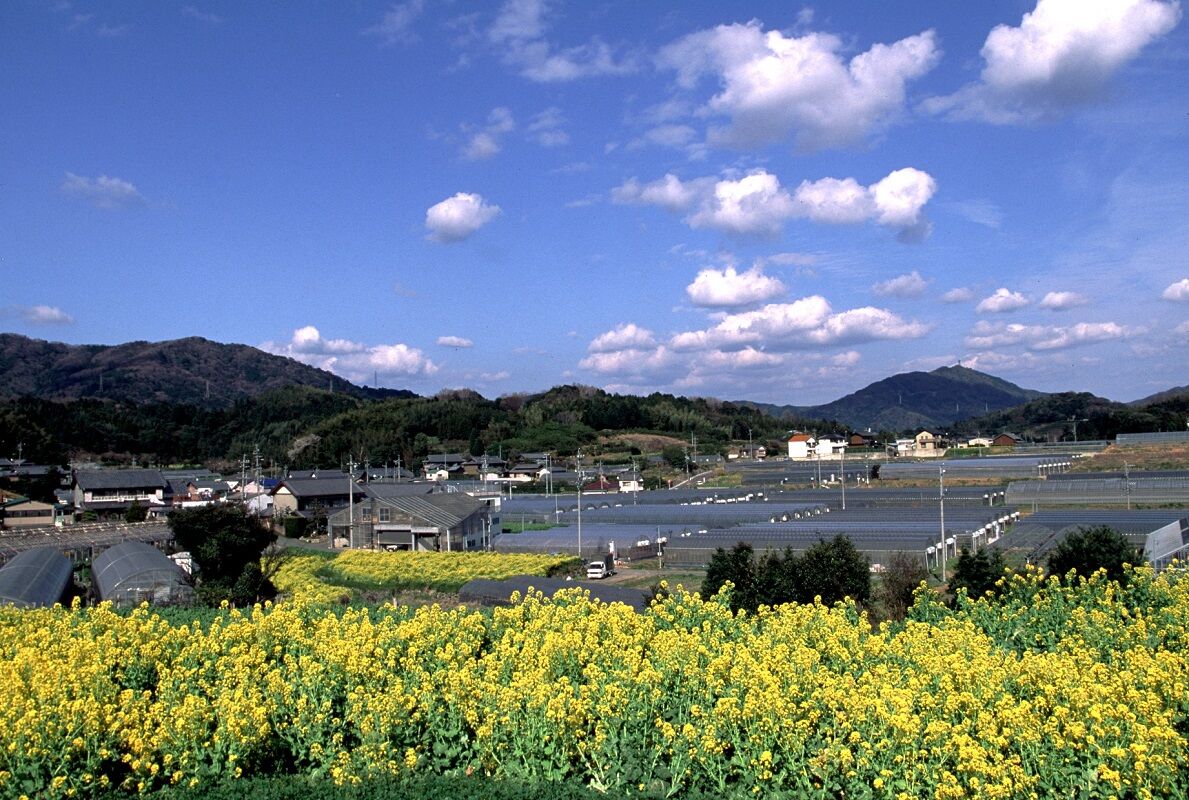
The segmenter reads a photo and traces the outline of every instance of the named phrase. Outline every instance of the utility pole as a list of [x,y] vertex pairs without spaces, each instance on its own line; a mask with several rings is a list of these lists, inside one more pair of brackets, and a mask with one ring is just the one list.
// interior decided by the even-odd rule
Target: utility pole
[[842,490],[841,495],[841,502],[842,510],[846,510],[846,503],[845,490],[846,486],[845,465],[845,454],[846,450],[845,446],[841,450],[841,465],[840,469],[841,473]]
[[940,540],[939,544],[942,555],[940,563],[941,567],[941,577],[944,582],[945,576],[945,563],[947,559],[946,539],[946,535],[944,519],[944,479],[945,469],[939,466],[939,498],[940,520]]
[[578,556],[581,561],[582,557],[582,486],[583,478],[581,449],[578,449],[576,454],[577,468],[577,497],[578,501],[577,518],[577,540]]
[[[354,523],[354,495],[353,491],[354,483],[354,479],[353,475],[355,467],[353,456],[349,459],[349,472],[348,476],[349,492],[349,519],[348,542],[349,547],[353,549],[358,545],[355,540]],[[333,548],[333,537],[331,544]]]
[[1124,486],[1126,498],[1126,506],[1129,511],[1131,507],[1130,494],[1131,494],[1129,476],[1129,465],[1125,460],[1124,465]]

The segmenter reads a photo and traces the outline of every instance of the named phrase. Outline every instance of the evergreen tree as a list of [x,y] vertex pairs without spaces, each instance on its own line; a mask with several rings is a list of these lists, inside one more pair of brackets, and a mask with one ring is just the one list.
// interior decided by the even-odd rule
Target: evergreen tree
[[999,588],[996,584],[1003,576],[1005,569],[1002,553],[996,548],[979,548],[973,555],[968,548],[962,547],[954,572],[949,584],[950,590],[956,598],[959,589],[965,588],[969,597],[973,599],[981,597],[988,592],[999,594]]
[[1097,526],[1089,528],[1081,528],[1065,537],[1050,554],[1047,564],[1049,573],[1064,578],[1070,570],[1076,570],[1077,575],[1088,578],[1099,569],[1105,569],[1109,578],[1121,582],[1125,580],[1123,564],[1142,564],[1143,556],[1122,534],[1108,526]]
[[168,519],[177,546],[190,552],[199,569],[197,593],[200,600],[209,605],[217,605],[225,599],[236,605],[246,605],[275,596],[276,590],[261,572],[260,563],[261,554],[276,538],[259,520],[238,504],[221,504],[172,512]]
[[822,541],[806,550],[796,563],[796,579],[797,595],[795,599],[803,603],[810,603],[819,595],[823,603],[829,605],[848,597],[863,605],[869,601],[871,592],[869,560],[859,552],[848,537],[839,535],[828,542]]

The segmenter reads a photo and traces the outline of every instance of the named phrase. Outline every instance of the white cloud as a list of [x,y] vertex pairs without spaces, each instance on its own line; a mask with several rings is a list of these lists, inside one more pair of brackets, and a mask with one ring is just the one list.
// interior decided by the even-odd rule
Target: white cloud
[[565,118],[560,108],[556,107],[549,107],[538,114],[531,120],[527,128],[529,138],[544,147],[557,147],[569,143],[569,135],[563,128]]
[[984,200],[967,200],[947,203],[945,207],[971,222],[993,229],[998,229],[1001,225],[1005,214],[998,205],[990,201]]
[[1056,311],[1069,309],[1089,304],[1089,298],[1078,293],[1066,291],[1058,291],[1056,292],[1048,292],[1040,302],[1040,307],[1047,309]]
[[861,354],[853,350],[844,352],[835,355],[830,358],[830,362],[836,366],[852,366],[858,363],[861,358]]
[[778,30],[764,31],[760,22],[754,20],[746,24],[724,25],[690,34],[662,49],[657,60],[660,67],[675,70],[679,88],[692,92],[704,76],[713,76],[720,90],[701,108],[701,115],[727,119],[727,125],[710,128],[710,141],[735,147],[752,147],[781,141],[791,134],[801,151],[859,144],[896,121],[904,112],[906,83],[929,72],[941,56],[931,30],[889,44],[878,44],[846,61],[840,53],[846,48],[840,38],[819,32],[787,37]]
[[771,236],[779,234],[786,222],[796,218],[805,218],[818,223],[849,224],[871,221],[903,231],[923,228],[923,208],[936,190],[935,180],[923,171],[905,167],[866,187],[853,179],[824,178],[813,182],[803,181],[791,195],[778,178],[764,170],[756,170],[739,179],[704,177],[683,181],[671,173],[646,185],[633,178],[612,190],[614,202],[656,205],[674,213],[688,213],[684,220],[692,228],[710,228],[733,234]]
[[375,25],[366,29],[364,33],[380,37],[386,44],[405,43],[412,41],[416,38],[411,29],[415,21],[422,13],[424,6],[424,0],[408,0],[407,2],[394,4],[387,10],[379,22]]
[[495,372],[482,372],[479,376],[482,381],[490,383],[499,382],[506,380],[510,377],[510,372],[506,370],[502,370]]
[[769,353],[749,346],[738,350],[728,351],[714,350],[699,354],[696,365],[699,371],[704,370],[731,370],[778,366],[784,363],[785,357],[779,354]]
[[1179,301],[1189,301],[1189,277],[1171,284],[1164,290],[1161,296],[1164,300]]
[[500,137],[514,129],[515,123],[510,110],[505,107],[497,107],[490,111],[486,125],[478,129],[473,126],[465,126],[463,130],[469,133],[470,137],[462,149],[461,154],[466,160],[481,160],[489,158],[499,153],[502,148]]
[[879,296],[890,296],[904,298],[918,297],[924,292],[929,283],[915,270],[910,273],[897,276],[886,281],[876,283],[872,287],[872,291]]
[[673,354],[663,345],[648,349],[639,349],[631,348],[615,351],[593,352],[578,363],[580,368],[604,374],[623,375],[654,375],[671,367],[674,363]]
[[1011,311],[1027,306],[1030,302],[1022,293],[1010,291],[1006,288],[999,288],[991,295],[980,301],[976,307],[976,311],[980,313],[999,313]]
[[430,233],[427,238],[442,243],[451,243],[466,239],[495,218],[500,212],[500,206],[487,203],[481,195],[461,192],[432,206],[427,210],[425,224]]
[[1104,322],[1100,323],[1078,323],[1071,326],[1053,328],[1047,337],[1033,344],[1031,349],[1042,350],[1062,349],[1080,345],[1123,338],[1133,335],[1139,331],[1113,322]]
[[131,182],[118,178],[101,175],[93,179],[67,172],[66,177],[60,188],[64,194],[83,200],[100,209],[111,210],[136,206],[144,204],[145,199]]
[[286,356],[310,365],[333,372],[355,383],[363,383],[371,380],[374,374],[389,376],[428,376],[437,372],[440,368],[420,350],[402,343],[369,345],[345,339],[324,339],[317,327],[310,325],[295,330],[289,342],[264,342],[259,349],[279,355]]
[[765,274],[759,265],[738,274],[734,266],[727,266],[723,271],[710,268],[699,271],[693,282],[686,287],[686,293],[695,305],[707,307],[736,307],[769,300],[784,294],[787,288],[779,279]]
[[75,320],[72,316],[57,307],[45,305],[35,305],[31,306],[11,306],[4,308],[0,308],[0,319],[11,318],[18,318],[29,324],[42,325],[73,324]]
[[1175,333],[1182,337],[1189,337],[1189,320],[1181,323],[1174,328]]
[[849,344],[878,340],[918,338],[928,332],[930,326],[914,321],[908,321],[885,309],[866,307],[834,313],[824,297],[814,295],[790,303],[770,304],[756,310],[720,315],[716,323],[707,329],[683,332],[672,336],[668,345],[675,351],[695,351],[713,349],[737,349],[747,346],[763,347],[767,351],[807,348],[830,345]]
[[581,45],[562,49],[556,48],[545,39],[549,27],[545,19],[547,8],[546,0],[505,0],[487,34],[488,41],[502,56],[505,62],[518,69],[522,76],[537,82],[561,82],[602,75],[621,75],[636,71],[636,62],[631,56],[618,58],[609,46],[595,37]]
[[796,252],[784,252],[770,255],[763,257],[763,262],[786,266],[793,266],[808,267],[817,263],[819,259],[816,255]]
[[440,346],[458,348],[469,348],[473,347],[473,341],[463,337],[448,335],[438,337],[436,343]]
[[605,353],[632,349],[637,350],[652,348],[657,345],[653,334],[650,330],[639,327],[633,323],[622,323],[615,328],[596,337],[588,346],[588,351],[594,353]]
[[192,5],[184,5],[181,10],[182,15],[205,23],[211,25],[219,25],[224,21],[223,17],[216,14],[204,11]]
[[733,234],[774,236],[780,233],[784,223],[796,214],[796,206],[789,194],[782,188],[776,176],[759,170],[736,181],[720,180],[715,184],[713,193],[700,209],[687,218],[688,225],[695,228],[711,228]]
[[715,185],[715,178],[699,178],[684,183],[673,174],[666,174],[664,177],[648,184],[642,184],[635,178],[631,178],[623,184],[613,189],[611,195],[614,202],[624,204],[640,204],[655,205],[673,213],[680,213],[688,211],[702,199]]
[[1068,326],[1058,326],[993,323],[980,320],[965,339],[967,347],[982,349],[1021,345],[1033,350],[1057,350],[1104,341],[1126,338],[1139,333],[1139,329],[1127,327],[1114,322],[1080,323]]
[[946,97],[930,98],[923,106],[926,110],[959,119],[978,119],[999,124],[1051,119],[1100,95],[1113,74],[1155,39],[1171,31],[1181,18],[1179,3],[1156,0],[1039,0],[1034,10],[1024,15],[1019,26],[998,25],[988,34],[981,52],[985,64],[979,80]]
[[974,292],[970,289],[966,287],[958,287],[945,292],[941,297],[942,302],[949,303],[953,303],[968,302],[974,300]]

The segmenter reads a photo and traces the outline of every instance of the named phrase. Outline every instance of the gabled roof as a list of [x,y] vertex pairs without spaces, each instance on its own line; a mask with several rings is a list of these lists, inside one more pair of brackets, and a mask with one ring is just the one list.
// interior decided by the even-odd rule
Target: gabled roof
[[434,487],[432,483],[423,482],[419,483],[373,483],[360,487],[366,496],[374,498],[388,498],[401,496],[422,495],[427,495],[431,493]]
[[[342,473],[337,473],[330,477],[286,479],[270,492],[275,495],[280,489],[285,488],[296,497],[319,497],[349,495],[351,481],[349,477]],[[362,497],[363,491],[361,486],[356,486],[356,490]]]
[[427,455],[424,461],[425,464],[434,464],[459,465],[467,461],[468,458],[459,453],[448,453],[444,454],[433,454]]
[[85,491],[98,489],[165,488],[166,483],[159,470],[141,469],[118,470],[81,470],[76,472],[74,481],[77,486]]
[[795,434],[788,439],[789,442],[805,442],[812,441],[813,437],[808,434]]
[[453,494],[438,494],[434,495],[412,495],[375,498],[372,507],[387,506],[440,528],[453,528],[485,507],[484,503],[467,495]]

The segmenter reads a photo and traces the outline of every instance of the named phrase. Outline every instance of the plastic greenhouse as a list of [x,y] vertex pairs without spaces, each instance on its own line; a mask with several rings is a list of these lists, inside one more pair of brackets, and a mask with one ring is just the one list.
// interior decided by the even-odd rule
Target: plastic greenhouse
[[193,598],[193,589],[183,570],[161,552],[150,545],[135,541],[128,541],[103,551],[92,561],[92,574],[94,589],[99,599],[121,605],[134,605],[144,601],[157,605],[189,604]]
[[71,580],[73,563],[55,547],[43,546],[21,552],[0,569],[0,604],[6,603],[21,607],[40,607],[51,606],[60,601]]

